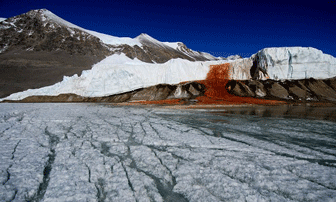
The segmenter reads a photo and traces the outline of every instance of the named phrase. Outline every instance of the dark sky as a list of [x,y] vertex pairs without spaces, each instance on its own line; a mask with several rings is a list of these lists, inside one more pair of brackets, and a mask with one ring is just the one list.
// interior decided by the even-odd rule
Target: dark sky
[[206,0],[200,1],[192,0],[151,1],[143,0],[139,1],[115,0],[111,2],[99,0],[86,1],[82,0],[52,1],[28,0],[0,0],[0,17],[6,18],[21,14],[33,9],[45,8],[62,18],[84,28],[120,37],[135,37],[142,33],[146,33],[160,41],[167,41],[172,42],[181,41],[193,50],[207,52],[217,56],[225,56],[237,54],[247,58],[259,50],[268,47],[298,46],[309,47],[314,47],[336,57],[336,1],[296,1],[265,1],[226,1]]

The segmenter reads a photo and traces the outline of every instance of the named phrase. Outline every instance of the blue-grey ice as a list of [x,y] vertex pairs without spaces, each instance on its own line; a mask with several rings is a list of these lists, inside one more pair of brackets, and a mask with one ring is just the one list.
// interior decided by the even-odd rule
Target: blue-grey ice
[[122,107],[92,104],[9,104],[1,103],[0,111],[0,201],[58,201],[229,201],[336,201],[336,123],[332,121],[251,116],[253,115],[224,115],[199,111],[182,111],[169,109],[130,107]]

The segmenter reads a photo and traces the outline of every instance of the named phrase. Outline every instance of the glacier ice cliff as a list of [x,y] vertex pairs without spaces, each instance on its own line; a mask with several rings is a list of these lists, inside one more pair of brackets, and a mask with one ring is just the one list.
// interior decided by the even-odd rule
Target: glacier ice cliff
[[317,79],[331,78],[336,76],[336,58],[330,55],[324,53],[320,50],[314,48],[308,47],[282,47],[280,48],[266,48],[254,54],[251,58],[254,62],[254,66],[252,66],[251,77],[257,79],[273,79],[277,80],[282,79],[303,79],[311,77]]

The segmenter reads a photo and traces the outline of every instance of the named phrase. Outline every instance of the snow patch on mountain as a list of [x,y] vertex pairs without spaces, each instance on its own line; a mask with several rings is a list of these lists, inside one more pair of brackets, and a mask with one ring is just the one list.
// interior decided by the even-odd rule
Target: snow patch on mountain
[[202,80],[206,78],[210,65],[223,63],[224,61],[190,62],[192,61],[180,59],[174,59],[162,64],[152,64],[143,62],[137,59],[132,60],[123,54],[119,55],[114,55],[110,56],[93,66],[92,70],[83,71],[80,77],[76,74],[71,77],[64,77],[63,81],[50,86],[37,89],[30,89],[26,91],[13,94],[3,99],[14,100],[19,100],[29,96],[38,95],[56,95],[68,93],[72,93],[87,97],[99,97],[111,95],[130,91],[159,84],[177,84],[185,81]]
[[0,22],[1,22],[7,19],[8,18],[1,18],[0,16]]
[[45,9],[40,9],[42,10],[33,10],[36,12],[41,12],[42,16],[42,21],[45,21],[50,20],[60,25],[67,26],[65,27],[70,27],[78,29],[84,29],[80,27],[65,20],[59,17],[50,11]]
[[179,43],[182,43],[180,42],[162,42],[163,44],[170,47],[174,49],[177,49],[179,47]]
[[[135,38],[137,41],[142,42],[147,42],[147,43],[149,42],[156,45],[161,46],[162,46],[165,44],[157,40],[145,33],[143,33],[141,34]],[[168,45],[169,45],[169,43],[165,43]]]
[[143,41],[149,42],[156,45],[160,46],[167,47],[167,46],[173,49],[178,50],[179,46],[184,43],[180,42],[161,42],[145,33],[143,33],[141,34],[134,39],[138,40],[140,42],[145,42]]
[[50,11],[45,9],[40,9],[42,10],[38,10],[34,11],[37,12],[41,11],[43,16],[42,20],[51,20],[56,23],[60,25],[81,30],[99,38],[102,42],[106,44],[117,45],[126,44],[132,46],[136,45],[141,46],[141,44],[138,40],[127,37],[117,37],[101,33],[99,33],[95,31],[88,30],[71,23],[59,17]]

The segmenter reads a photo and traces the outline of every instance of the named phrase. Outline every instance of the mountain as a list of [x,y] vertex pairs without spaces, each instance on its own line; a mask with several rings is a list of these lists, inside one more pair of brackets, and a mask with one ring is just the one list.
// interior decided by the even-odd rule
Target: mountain
[[62,80],[64,76],[80,75],[83,70],[91,69],[92,65],[97,63],[106,57],[115,54],[123,54],[132,59],[136,58],[141,61],[148,63],[164,63],[174,58],[180,58],[192,61],[200,61],[219,60],[219,59],[207,53],[193,51],[180,42],[173,43],[169,42],[161,42],[153,38],[146,34],[140,34],[137,38],[119,37],[111,36],[82,28],[64,20],[46,9],[34,10],[17,16],[5,19],[1,19],[0,26],[0,97],[4,97],[12,93],[45,86],[51,85]]

